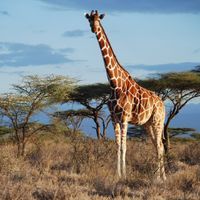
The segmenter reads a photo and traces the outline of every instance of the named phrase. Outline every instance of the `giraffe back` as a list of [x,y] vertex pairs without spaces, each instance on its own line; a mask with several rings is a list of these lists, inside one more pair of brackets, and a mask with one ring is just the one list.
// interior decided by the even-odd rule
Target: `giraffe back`
[[111,96],[109,101],[108,104],[111,115],[115,115],[115,120],[120,121],[127,121],[130,123],[140,125],[144,124],[149,120],[153,113],[159,113],[163,116],[165,112],[164,109],[164,105],[162,101],[155,93],[140,86],[129,76],[126,81],[118,81],[122,83],[116,85],[118,85],[118,87],[112,89],[111,92]]

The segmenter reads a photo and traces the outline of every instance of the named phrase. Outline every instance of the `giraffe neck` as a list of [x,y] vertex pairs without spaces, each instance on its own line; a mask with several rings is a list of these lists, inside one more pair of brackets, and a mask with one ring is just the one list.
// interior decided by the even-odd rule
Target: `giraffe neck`
[[119,87],[118,80],[117,82],[118,77],[122,77],[122,76],[126,77],[130,76],[128,72],[120,65],[117,59],[109,41],[105,32],[101,24],[100,25],[96,34],[97,39],[99,43],[99,44],[102,54],[105,66],[107,72],[107,76],[111,86],[113,88]]

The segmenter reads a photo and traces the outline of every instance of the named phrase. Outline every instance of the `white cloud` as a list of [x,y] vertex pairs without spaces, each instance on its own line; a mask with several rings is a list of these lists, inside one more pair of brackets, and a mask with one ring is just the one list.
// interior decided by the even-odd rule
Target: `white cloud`
[[74,62],[66,56],[66,52],[72,52],[73,50],[72,48],[64,49],[64,52],[62,52],[62,49],[58,50],[57,49],[53,49],[49,46],[44,44],[32,45],[21,43],[16,43],[0,42],[0,67],[5,66],[13,66],[17,67],[24,66],[31,66],[29,65],[36,66],[50,64],[60,64],[70,62]]

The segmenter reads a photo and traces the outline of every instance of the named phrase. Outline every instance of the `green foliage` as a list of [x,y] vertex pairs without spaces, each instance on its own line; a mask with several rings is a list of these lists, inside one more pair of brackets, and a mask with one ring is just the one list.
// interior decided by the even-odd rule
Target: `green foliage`
[[58,76],[52,75],[44,77],[41,77],[37,75],[33,75],[29,76],[24,76],[21,84],[13,85],[13,89],[19,94],[22,94],[31,98],[36,98],[34,97],[40,95],[40,98],[45,97],[48,101],[52,103],[59,102],[64,100],[67,101],[69,100],[69,94],[74,90],[76,81],[73,79],[68,77],[62,76]]
[[30,124],[31,117],[38,112],[43,110],[51,105],[61,101],[64,99],[69,101],[69,94],[73,91],[74,87],[75,81],[66,77],[60,76],[54,76],[40,77],[36,75],[34,76],[25,76],[22,81],[21,84],[17,84],[13,85],[14,93],[8,93],[0,95],[0,115],[4,117],[5,116],[8,120],[9,126],[13,128],[14,135],[18,146],[18,155],[23,155],[24,153],[25,145],[29,137],[40,130],[44,128],[45,125],[32,122]]
[[192,138],[176,137],[172,137],[174,138],[171,138],[171,142],[172,141],[176,143],[183,143],[184,144],[188,142],[194,142],[194,139]]
[[58,124],[62,124],[62,121],[64,124],[66,129],[66,127],[68,128],[67,131],[69,133],[75,134],[80,131],[79,129],[84,118],[92,116],[92,112],[86,109],[81,109],[79,110],[71,110],[55,112],[53,115],[54,119],[55,122],[56,120]]
[[178,136],[186,134],[190,135],[192,132],[197,131],[195,129],[191,128],[168,128],[168,131],[170,135],[170,137]]
[[0,126],[0,136],[7,134],[8,134],[12,133],[12,129],[5,126]]
[[173,73],[159,74],[157,78],[152,78],[145,80],[139,80],[138,82],[144,87],[155,91],[163,97],[167,97],[169,100],[170,96],[177,96],[176,93],[178,93],[178,94],[184,91],[189,91],[187,90],[194,92],[198,92],[198,96],[200,96],[200,75],[199,73],[191,72],[175,72]]
[[200,133],[192,133],[191,136],[192,137],[196,140],[200,141]]
[[200,90],[200,74],[199,74],[192,72],[180,72],[178,73],[172,73],[162,74],[161,77],[161,83],[163,84],[163,88],[168,88],[184,90],[190,89],[189,90],[193,89]]
[[[106,134],[106,130],[110,121],[109,115],[106,119],[104,115],[103,110],[109,98],[110,92],[110,88],[108,84],[103,84],[97,83],[99,84],[83,85],[75,88],[74,92],[70,94],[70,99],[79,103],[85,107],[88,111],[85,112],[88,112],[83,114],[85,114],[94,121],[97,137],[98,138],[104,137],[105,139]],[[101,133],[101,132],[101,127],[102,125],[103,133]]]
[[[200,97],[200,74],[195,71],[192,71],[188,72],[183,72],[171,73],[161,74],[156,78],[154,78],[146,80],[140,80],[139,83],[146,88],[153,90],[161,97],[163,101],[167,100],[168,104],[170,107],[165,123],[164,130],[164,134],[165,140],[163,140],[165,148],[165,150],[169,149],[169,137],[168,128],[172,119],[176,116],[185,105],[193,99],[199,97]],[[176,129],[175,134],[175,135],[179,134]]]
[[70,79],[66,77],[58,76],[49,76],[45,77],[33,76],[25,76],[23,79],[21,84],[13,85],[13,89],[16,93],[7,93],[0,96],[0,112],[3,116],[7,116],[11,121],[15,120],[15,123],[12,123],[13,126],[17,126],[19,124],[27,122],[33,114],[49,106],[54,103],[59,99],[60,100],[64,98],[68,100],[69,94],[74,88],[74,80]]
[[143,127],[141,126],[129,126],[127,133],[130,138],[138,138],[143,140],[146,139],[147,136],[145,131]]
[[110,93],[110,88],[108,84],[104,84],[98,83],[96,84],[86,85],[82,85],[76,88],[74,93],[72,93],[71,97],[74,101],[81,102],[88,102],[94,100],[101,101],[105,101],[105,99],[107,99]]
[[200,73],[200,65],[196,66],[192,71],[192,72],[199,73]]
[[75,110],[69,109],[71,110],[61,111],[54,113],[54,116],[57,117],[61,117],[63,119],[73,116],[78,116],[87,117],[92,115],[91,111],[86,109],[83,109]]

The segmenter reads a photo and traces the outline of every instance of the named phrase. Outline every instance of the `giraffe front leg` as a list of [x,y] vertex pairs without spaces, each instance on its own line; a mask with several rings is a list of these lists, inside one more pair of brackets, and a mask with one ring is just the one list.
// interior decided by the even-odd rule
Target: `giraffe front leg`
[[123,177],[126,178],[126,142],[127,130],[128,124],[129,123],[126,122],[122,123],[121,128],[121,136],[122,152],[122,169]]
[[121,124],[118,123],[114,124],[115,134],[117,146],[117,172],[119,177],[121,177],[121,136],[120,131],[121,133],[120,125]]

